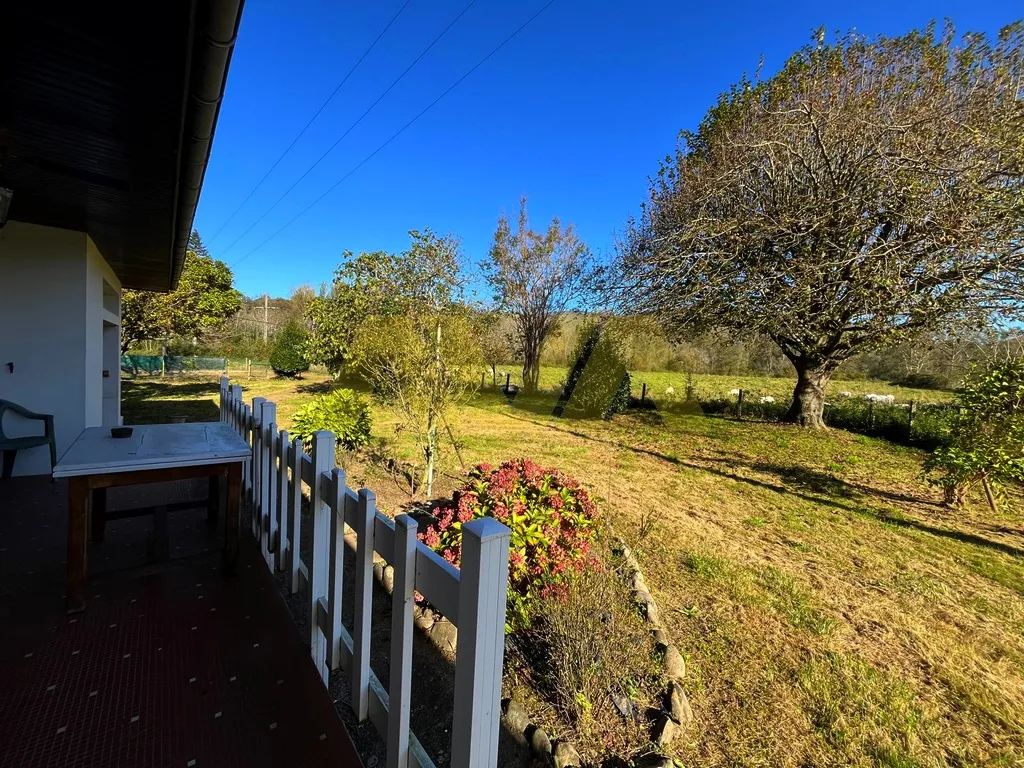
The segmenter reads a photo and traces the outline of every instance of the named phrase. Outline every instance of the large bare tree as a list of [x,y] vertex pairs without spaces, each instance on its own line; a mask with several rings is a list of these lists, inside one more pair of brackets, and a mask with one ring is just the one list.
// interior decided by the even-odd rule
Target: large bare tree
[[808,426],[821,426],[825,388],[840,362],[858,354],[969,318],[981,318],[1013,301],[1009,292],[1024,270],[1024,29],[1019,23],[1005,28],[994,42],[976,33],[957,38],[949,25],[939,35],[933,27],[894,38],[848,35],[827,43],[821,33],[769,79],[744,79],[721,97],[695,132],[682,132],[677,153],[662,164],[641,217],[631,222],[619,252],[620,297],[632,311],[655,313],[670,330],[715,327],[770,337],[794,365],[798,378],[789,420]]
[[494,291],[499,309],[509,313],[515,320],[514,340],[523,363],[523,387],[528,392],[536,392],[539,382],[541,353],[546,339],[557,329],[560,317],[566,311],[578,308],[588,294],[595,271],[591,252],[580,239],[571,223],[562,228],[559,218],[554,218],[543,233],[529,229],[526,197],[520,199],[520,210],[515,231],[504,213],[500,216],[489,258],[482,265],[484,276]]

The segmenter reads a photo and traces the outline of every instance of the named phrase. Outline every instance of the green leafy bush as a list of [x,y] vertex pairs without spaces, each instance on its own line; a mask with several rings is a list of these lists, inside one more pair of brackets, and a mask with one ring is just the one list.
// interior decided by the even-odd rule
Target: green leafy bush
[[311,446],[312,436],[316,431],[327,430],[335,434],[340,445],[347,450],[355,450],[368,443],[371,431],[371,415],[369,402],[351,389],[336,389],[327,394],[315,397],[295,413],[293,420],[292,436],[300,437],[307,451]]
[[527,626],[543,598],[565,592],[567,574],[598,565],[590,551],[596,534],[596,508],[586,491],[576,481],[553,469],[544,469],[526,458],[508,461],[495,469],[486,464],[477,465],[470,473],[467,482],[452,498],[434,510],[436,522],[420,535],[421,541],[457,566],[461,558],[461,528],[464,523],[483,517],[493,517],[511,529],[507,615],[507,628],[511,630]]
[[925,461],[924,468],[932,483],[943,488],[946,503],[957,506],[963,505],[967,491],[978,482],[984,486],[991,505],[996,506],[1001,484],[1024,481],[1024,359],[996,363],[987,368],[973,368],[955,395],[956,413],[951,423],[949,443],[936,449]]
[[303,326],[296,322],[289,322],[277,333],[269,359],[270,366],[278,376],[294,376],[309,369],[309,363],[306,359],[304,353],[308,332]]
[[631,382],[626,363],[626,358],[619,339],[604,326],[592,325],[581,330],[573,357],[575,361],[563,385],[558,407],[590,416],[609,418],[615,414],[624,412],[629,406]]

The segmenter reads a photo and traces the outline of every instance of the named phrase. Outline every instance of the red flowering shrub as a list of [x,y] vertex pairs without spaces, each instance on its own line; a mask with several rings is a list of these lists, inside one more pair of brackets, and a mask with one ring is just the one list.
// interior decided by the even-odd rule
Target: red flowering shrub
[[511,529],[507,628],[516,629],[527,625],[540,598],[564,591],[565,573],[598,565],[590,549],[596,532],[595,505],[578,482],[556,470],[541,468],[530,459],[510,460],[496,468],[480,463],[470,472],[468,481],[450,500],[434,509],[436,522],[420,535],[421,541],[457,566],[461,556],[461,525],[474,519],[491,516]]

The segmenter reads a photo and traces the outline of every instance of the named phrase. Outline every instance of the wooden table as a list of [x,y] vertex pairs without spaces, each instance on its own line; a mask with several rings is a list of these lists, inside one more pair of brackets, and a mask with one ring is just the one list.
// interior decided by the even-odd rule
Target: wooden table
[[[237,564],[240,526],[242,465],[251,455],[251,448],[229,425],[222,423],[136,425],[130,438],[111,438],[109,427],[86,428],[54,467],[53,478],[68,478],[67,608],[70,613],[84,609],[87,580],[88,525],[90,498],[93,504],[93,539],[101,539],[106,518],[105,488],[136,485],[203,477],[210,477],[210,497],[208,501],[208,515],[215,519],[219,502],[219,478],[227,475],[224,555],[226,568],[231,572]],[[155,511],[148,509],[118,513],[119,517]]]

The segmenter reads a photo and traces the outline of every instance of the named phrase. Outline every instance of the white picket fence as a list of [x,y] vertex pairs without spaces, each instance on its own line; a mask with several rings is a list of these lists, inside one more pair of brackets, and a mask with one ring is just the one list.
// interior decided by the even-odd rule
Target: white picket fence
[[[463,526],[461,569],[454,567],[416,539],[417,523],[407,515],[390,518],[376,511],[374,494],[365,488],[356,492],[347,487],[345,472],[335,466],[335,436],[330,432],[316,432],[311,455],[304,454],[301,442],[276,427],[276,404],[257,397],[245,404],[240,385],[229,386],[227,376],[220,379],[220,417],[252,445],[252,458],[246,465],[244,491],[253,511],[252,528],[269,568],[289,572],[291,592],[304,592],[310,609],[310,654],[326,685],[330,670],[342,669],[350,682],[353,710],[361,722],[368,717],[386,742],[387,768],[435,768],[410,729],[414,592],[418,591],[458,628],[451,758],[453,768],[483,768],[497,763],[508,565],[509,529],[491,518],[477,520]],[[370,648],[374,551],[394,567],[390,648],[390,687],[386,692],[370,668]],[[354,627],[351,633],[341,622],[346,528],[355,533]],[[308,563],[300,557],[303,484],[308,488],[312,518],[312,553]]]

